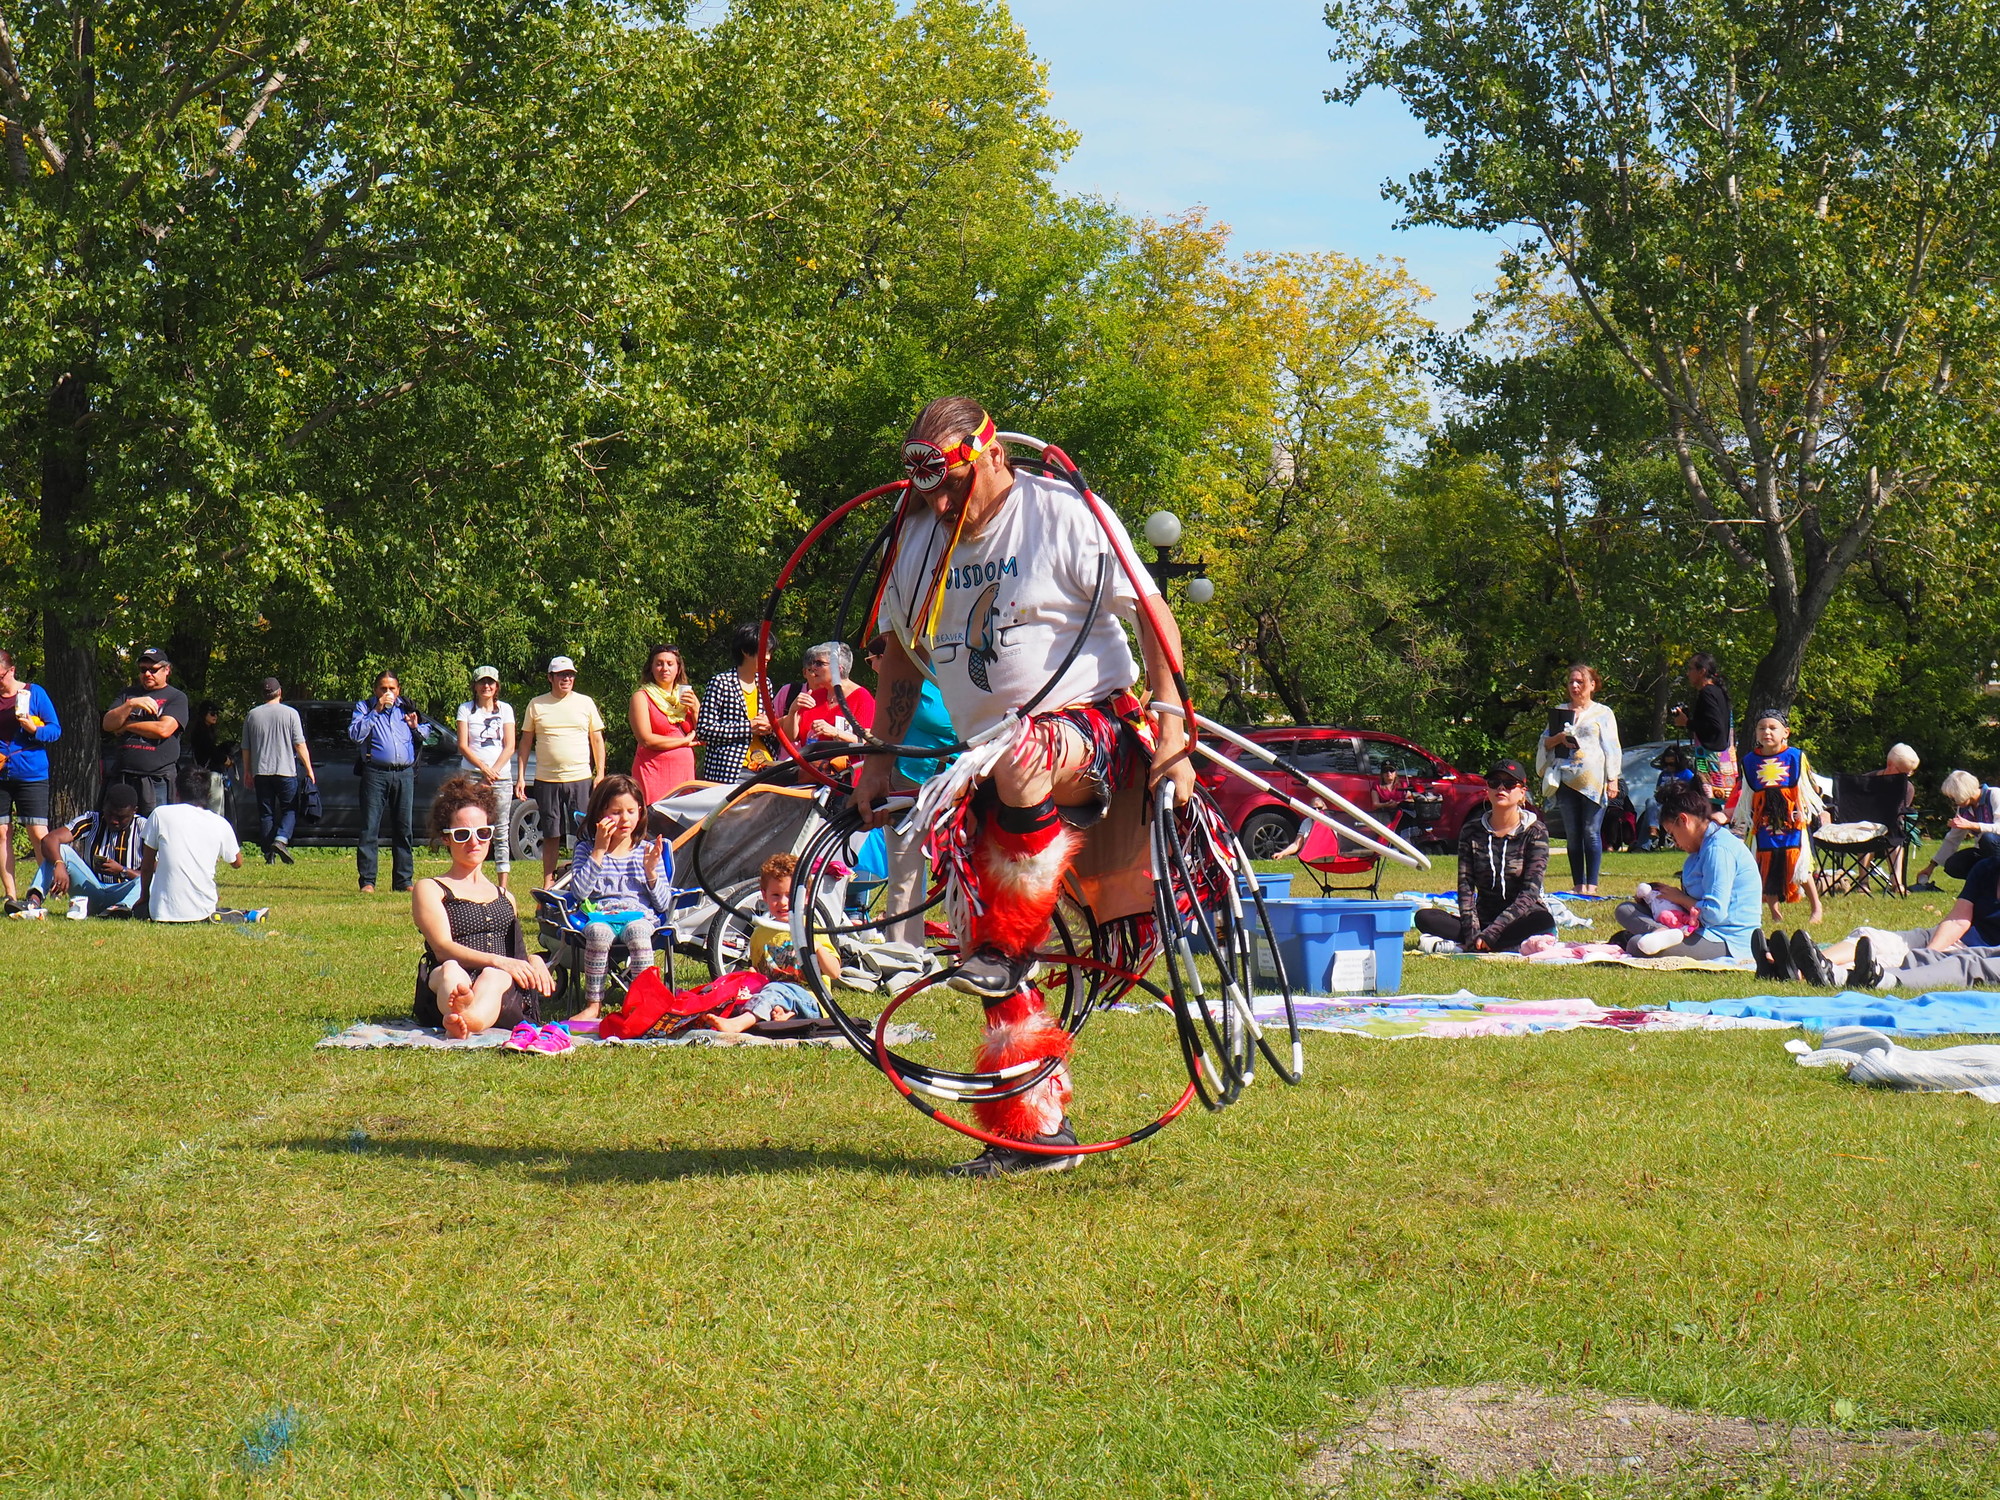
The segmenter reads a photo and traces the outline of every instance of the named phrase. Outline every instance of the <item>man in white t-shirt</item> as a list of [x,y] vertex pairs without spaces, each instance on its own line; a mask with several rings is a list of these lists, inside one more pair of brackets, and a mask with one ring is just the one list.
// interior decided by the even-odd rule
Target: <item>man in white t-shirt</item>
[[219,860],[240,870],[243,860],[236,836],[228,821],[208,809],[211,772],[195,768],[182,774],[178,802],[159,806],[150,818],[143,839],[139,912],[156,922],[183,923],[207,921],[219,908],[215,869]]
[[[957,732],[970,742],[1025,708],[1030,710],[957,826],[962,836],[942,854],[955,883],[962,968],[951,984],[985,1001],[987,1027],[977,1064],[984,1071],[1066,1054],[1069,1040],[1028,982],[1081,836],[1118,790],[1144,773],[1153,784],[1168,778],[1184,803],[1194,787],[1183,716],[1167,713],[1151,721],[1132,694],[1140,675],[1122,621],[1135,625],[1154,700],[1183,710],[1171,666],[1181,652],[1178,628],[1115,516],[1100,520],[1072,485],[1012,470],[991,418],[974,401],[952,397],[927,405],[908,434],[903,455],[911,483],[878,618],[888,642],[878,669],[875,734],[899,744],[916,709],[924,675],[937,682]],[[1017,1099],[974,1105],[974,1115],[995,1136],[1048,1146],[1075,1143],[1066,1115],[1071,1083],[1065,1066]],[[953,1172],[981,1177],[1071,1167],[1081,1158],[992,1148]],[[885,821],[873,805],[892,791],[893,756],[867,756],[854,795],[864,822]]]
[[[520,727],[517,750],[521,786],[530,787],[541,817],[544,886],[552,883],[563,840],[573,836],[573,823],[584,814],[592,786],[605,775],[606,760],[604,722],[594,699],[574,691],[577,673],[572,658],[559,654],[548,663],[551,692],[531,699]],[[536,765],[532,784],[526,776],[531,758]]]

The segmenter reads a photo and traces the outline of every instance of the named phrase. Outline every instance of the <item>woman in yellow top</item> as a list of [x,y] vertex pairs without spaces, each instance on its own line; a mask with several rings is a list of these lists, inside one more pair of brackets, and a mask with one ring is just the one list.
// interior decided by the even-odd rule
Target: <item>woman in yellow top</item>
[[655,645],[649,650],[643,682],[630,698],[628,718],[636,743],[632,774],[642,788],[645,806],[653,803],[696,777],[693,747],[700,703],[687,681],[681,650],[673,645]]

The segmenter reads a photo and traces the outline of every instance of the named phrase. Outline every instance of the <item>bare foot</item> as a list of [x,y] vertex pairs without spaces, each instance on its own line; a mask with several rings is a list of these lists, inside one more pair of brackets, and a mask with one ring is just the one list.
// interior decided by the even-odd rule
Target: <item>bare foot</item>
[[691,1029],[723,1030],[720,1019],[712,1013],[707,1013],[695,1017],[691,1023]]
[[464,1007],[472,997],[473,992],[470,984],[460,984],[450,991],[446,998],[444,1028],[448,1036],[461,1039],[472,1035],[472,1028],[462,1013]]
[[601,1002],[590,1002],[570,1019],[581,1021],[590,1021],[599,1019],[601,1011]]

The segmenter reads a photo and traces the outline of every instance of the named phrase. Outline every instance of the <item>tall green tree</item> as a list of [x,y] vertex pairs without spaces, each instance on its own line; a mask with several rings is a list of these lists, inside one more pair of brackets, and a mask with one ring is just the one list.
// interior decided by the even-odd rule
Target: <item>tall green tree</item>
[[1327,8],[1348,77],[1329,97],[1350,101],[1375,85],[1393,90],[1444,146],[1434,164],[1392,188],[1408,221],[1523,233],[1506,271],[1519,286],[1558,276],[1617,357],[1659,400],[1662,435],[1694,517],[1766,598],[1774,627],[1751,688],[1759,702],[1790,704],[1814,633],[1871,545],[1943,487],[1971,478],[1991,448],[1992,369],[2000,338],[1992,281],[2000,271],[2000,17],[1991,4],[1831,4],[1821,0],[1616,0],[1347,1]]

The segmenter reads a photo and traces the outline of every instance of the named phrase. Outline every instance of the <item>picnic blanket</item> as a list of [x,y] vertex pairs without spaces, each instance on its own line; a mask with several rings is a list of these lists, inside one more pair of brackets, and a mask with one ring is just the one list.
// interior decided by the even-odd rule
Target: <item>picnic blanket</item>
[[[1603,1008],[1587,998],[1520,1000],[1477,996],[1463,989],[1451,995],[1408,995],[1376,999],[1309,997],[1293,1001],[1301,1029],[1393,1040],[1423,1037],[1446,1039],[1503,1036],[1528,1036],[1591,1027],[1638,1032],[1738,1029],[1790,1029],[1793,1023],[1759,1018],[1681,1015],[1662,1010],[1620,1010]],[[1264,1024],[1283,1024],[1283,1000],[1278,996],[1256,996],[1253,1011]]]
[[1845,1027],[1861,1027],[1908,1036],[1960,1034],[2000,1034],[2000,992],[1961,991],[1879,995],[1848,991],[1835,995],[1777,996],[1761,995],[1732,1000],[1672,1002],[1674,1012],[1741,1017],[1763,1017],[1789,1021],[1808,1030],[1819,1031]]
[[1838,1066],[1844,1068],[1851,1082],[1908,1091],[1968,1093],[1988,1102],[2000,1103],[2000,1046],[1987,1044],[1931,1049],[1907,1049],[1879,1030],[1862,1027],[1835,1027],[1824,1035],[1820,1049],[1796,1040],[1784,1044],[1800,1067]]
[[[1755,973],[1754,960],[1729,958],[1706,960],[1675,956],[1637,956],[1613,950],[1610,944],[1592,945],[1570,945],[1529,956],[1508,952],[1459,955],[1490,962],[1545,965],[1609,964],[1624,967],[1665,972],[1688,970],[1733,973]],[[1568,951],[1569,946],[1588,950],[1580,954]]]
[[[317,1042],[316,1047],[352,1050],[405,1049],[450,1050],[498,1049],[511,1033],[496,1027],[463,1039],[450,1038],[440,1029],[419,1027],[413,1020],[382,1023],[356,1023]],[[843,1036],[803,1039],[759,1037],[747,1034],[700,1031],[668,1039],[625,1039],[577,1035],[574,1039],[578,1051],[595,1047],[645,1047],[704,1046],[714,1047],[849,1048]],[[887,1038],[893,1047],[934,1039],[930,1033],[915,1025],[891,1024]]]

